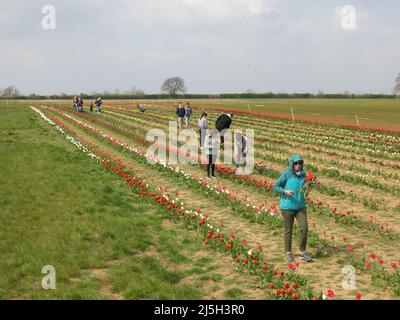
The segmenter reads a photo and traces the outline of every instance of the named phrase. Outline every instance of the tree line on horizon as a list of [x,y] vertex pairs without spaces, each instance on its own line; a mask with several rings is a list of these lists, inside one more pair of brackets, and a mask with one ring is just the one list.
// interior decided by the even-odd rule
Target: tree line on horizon
[[400,72],[395,81],[395,85],[393,88],[393,94],[373,93],[358,94],[349,92],[339,93],[325,93],[321,91],[317,93],[288,93],[282,92],[276,93],[272,92],[258,93],[248,90],[243,93],[200,94],[186,93],[187,88],[182,77],[172,77],[165,80],[161,87],[161,93],[146,94],[144,91],[135,87],[122,93],[118,89],[113,92],[108,91],[74,94],[67,94],[63,93],[59,94],[39,95],[35,93],[28,95],[22,95],[18,89],[14,86],[10,86],[0,89],[0,99],[71,99],[75,96],[79,96],[83,99],[95,99],[100,96],[104,99],[244,99],[258,99],[262,98],[267,99],[310,99],[314,98],[335,99],[393,99],[400,96]]
[[388,94],[350,94],[332,93],[328,94],[320,93],[316,94],[308,93],[234,93],[212,94],[178,94],[173,98],[167,94],[148,94],[140,95],[118,94],[104,94],[100,93],[94,94],[87,94],[83,93],[74,95],[65,94],[43,95],[38,95],[34,94],[30,95],[8,96],[0,96],[0,99],[39,100],[46,100],[71,99],[75,96],[79,96],[83,99],[96,99],[100,97],[103,99],[115,100],[113,99],[126,100],[130,99],[133,100],[172,100],[201,99],[392,99],[399,98],[399,96]]

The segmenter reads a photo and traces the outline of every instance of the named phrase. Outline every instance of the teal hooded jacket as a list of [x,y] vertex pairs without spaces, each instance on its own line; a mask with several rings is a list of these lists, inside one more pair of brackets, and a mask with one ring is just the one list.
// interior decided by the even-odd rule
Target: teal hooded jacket
[[[302,168],[297,174],[293,169],[294,163],[298,161],[303,160],[300,155],[295,155],[290,158],[289,163],[289,168],[283,172],[274,185],[273,189],[281,195],[280,206],[281,210],[300,210],[306,207],[306,203],[304,197],[301,192],[301,188],[305,183],[306,172]],[[290,190],[294,192],[294,196],[287,196],[284,194],[284,190]]]

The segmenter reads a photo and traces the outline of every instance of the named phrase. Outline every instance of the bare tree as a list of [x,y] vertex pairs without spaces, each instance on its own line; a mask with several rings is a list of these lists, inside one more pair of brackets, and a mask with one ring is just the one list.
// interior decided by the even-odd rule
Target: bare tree
[[11,98],[19,96],[20,94],[19,90],[14,86],[9,86],[5,88],[4,88],[0,91],[1,95],[2,96],[7,98]]
[[393,89],[393,93],[397,96],[400,96],[400,72],[395,81],[395,85]]
[[185,84],[183,79],[179,77],[173,77],[165,80],[161,87],[161,91],[171,95],[172,98],[174,98],[178,92],[182,92],[182,93],[186,92],[186,89]]

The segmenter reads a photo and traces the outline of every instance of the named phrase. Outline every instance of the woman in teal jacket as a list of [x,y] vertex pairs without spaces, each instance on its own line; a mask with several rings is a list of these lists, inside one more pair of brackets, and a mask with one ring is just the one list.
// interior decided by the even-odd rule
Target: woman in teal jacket
[[292,234],[294,219],[298,221],[300,233],[299,245],[300,253],[300,258],[305,261],[310,261],[313,259],[306,252],[308,229],[306,206],[305,200],[301,190],[305,183],[306,174],[303,168],[304,161],[300,155],[295,155],[290,158],[289,163],[290,165],[288,169],[284,171],[276,182],[273,189],[281,195],[280,206],[284,220],[285,231],[284,232],[284,242],[286,254],[286,260],[290,262],[294,259],[292,252]]

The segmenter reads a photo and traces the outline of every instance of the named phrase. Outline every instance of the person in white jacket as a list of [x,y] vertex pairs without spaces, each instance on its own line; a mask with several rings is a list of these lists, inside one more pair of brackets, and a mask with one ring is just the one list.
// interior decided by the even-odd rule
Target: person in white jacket
[[203,147],[206,134],[206,130],[208,129],[207,117],[207,113],[203,112],[201,116],[198,121],[198,125],[200,138],[200,147]]
[[[217,129],[213,129],[207,136],[204,143],[205,153],[207,157],[208,162],[207,163],[207,175],[208,179],[215,178],[216,178],[215,173],[215,165],[217,158],[219,148],[218,143],[219,132]],[[211,170],[211,175],[210,172],[210,168]]]

